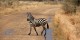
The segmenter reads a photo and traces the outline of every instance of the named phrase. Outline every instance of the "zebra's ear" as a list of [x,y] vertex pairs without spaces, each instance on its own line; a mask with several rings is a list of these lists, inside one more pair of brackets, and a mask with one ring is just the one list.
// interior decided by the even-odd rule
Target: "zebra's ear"
[[28,15],[29,15],[29,12],[25,13]]

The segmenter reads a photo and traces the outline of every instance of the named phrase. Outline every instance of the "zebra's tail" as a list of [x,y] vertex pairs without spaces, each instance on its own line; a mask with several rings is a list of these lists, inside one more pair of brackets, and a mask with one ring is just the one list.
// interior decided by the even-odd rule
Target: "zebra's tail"
[[49,29],[49,26],[47,22],[47,29]]

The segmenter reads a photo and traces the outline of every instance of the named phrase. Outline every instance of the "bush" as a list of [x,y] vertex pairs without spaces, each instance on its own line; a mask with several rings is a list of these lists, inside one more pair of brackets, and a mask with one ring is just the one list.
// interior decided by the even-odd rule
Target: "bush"
[[71,13],[76,13],[76,6],[74,5],[68,4],[64,4],[63,7],[63,9],[67,15],[68,14],[70,13],[73,14]]
[[65,0],[63,4],[63,9],[65,12],[65,13],[69,14],[69,13],[73,14],[71,13],[76,13],[76,8],[79,4],[79,0]]

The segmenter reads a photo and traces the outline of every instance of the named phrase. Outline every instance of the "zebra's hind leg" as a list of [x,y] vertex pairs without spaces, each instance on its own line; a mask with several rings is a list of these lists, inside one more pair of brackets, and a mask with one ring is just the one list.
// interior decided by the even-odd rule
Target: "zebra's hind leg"
[[37,35],[38,35],[38,32],[37,32],[35,27],[33,27]]
[[45,31],[44,38],[46,35],[46,28]]
[[30,32],[27,34],[30,35],[31,33],[32,28],[30,26]]
[[42,28],[43,26],[43,31],[41,32],[41,36],[45,30],[45,32],[44,37],[46,34],[46,29],[43,25]]

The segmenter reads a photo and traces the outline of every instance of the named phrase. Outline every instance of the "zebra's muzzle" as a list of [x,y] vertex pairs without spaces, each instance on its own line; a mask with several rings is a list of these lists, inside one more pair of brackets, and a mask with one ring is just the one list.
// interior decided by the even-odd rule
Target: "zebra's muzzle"
[[29,19],[26,20],[29,21]]

